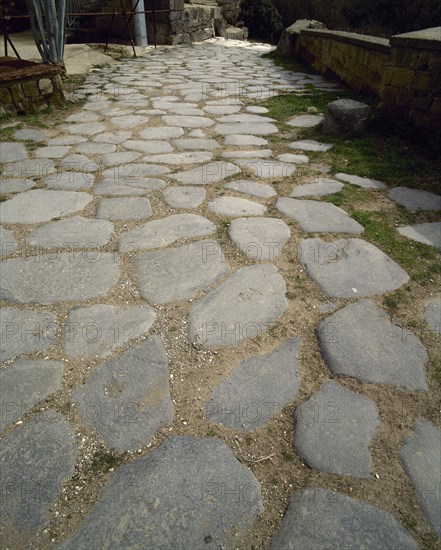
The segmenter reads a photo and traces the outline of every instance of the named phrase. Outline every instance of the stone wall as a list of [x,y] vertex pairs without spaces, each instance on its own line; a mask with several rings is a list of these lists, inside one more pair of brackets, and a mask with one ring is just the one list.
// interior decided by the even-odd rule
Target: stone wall
[[412,119],[417,126],[425,128],[441,128],[441,27],[394,36],[389,40],[371,36],[327,30],[313,27],[323,25],[316,22],[301,20],[285,30],[279,43],[278,50],[282,54],[297,57],[311,64],[318,72],[338,77],[352,89],[377,95],[379,99],[379,106],[384,108],[385,113],[394,117],[403,115]]
[[64,100],[63,86],[60,74],[62,70],[57,67],[40,63],[39,64],[10,57],[2,57],[0,61],[0,114],[15,112],[28,114],[36,112],[50,105],[61,105]]

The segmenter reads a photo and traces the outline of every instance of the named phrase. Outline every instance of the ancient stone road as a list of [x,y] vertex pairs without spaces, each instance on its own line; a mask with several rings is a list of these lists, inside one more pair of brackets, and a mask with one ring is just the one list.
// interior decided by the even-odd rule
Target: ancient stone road
[[[319,76],[288,72],[262,57],[266,46],[215,40],[190,47],[161,48],[90,74],[75,95],[87,101],[55,129],[24,128],[16,131],[12,142],[0,144],[2,168],[0,213],[2,326],[1,357],[1,403],[2,535],[4,548],[127,549],[198,549],[243,547],[266,503],[262,483],[223,440],[196,432],[178,412],[179,393],[186,382],[173,369],[176,361],[169,341],[175,330],[184,336],[183,367],[198,371],[186,348],[211,359],[203,368],[222,371],[216,362],[224,350],[236,350],[237,358],[211,384],[203,404],[194,397],[193,412],[207,426],[224,426],[240,436],[265,426],[286,406],[303,396],[296,410],[292,450],[309,468],[356,481],[374,476],[370,445],[384,420],[374,400],[345,386],[346,377],[368,384],[386,384],[417,396],[429,391],[426,376],[427,352],[417,336],[395,325],[372,298],[403,286],[410,276],[386,254],[362,238],[364,228],[339,207],[319,199],[349,184],[388,193],[386,184],[353,175],[325,173],[295,186],[290,196],[280,196],[277,184],[311,163],[318,171],[317,156],[332,146],[311,140],[292,140],[283,152],[273,152],[278,126],[258,102],[286,90],[335,89],[336,85]],[[394,514],[362,499],[311,486],[293,487],[290,505],[270,541],[259,541],[272,549],[387,548],[419,548],[398,510]],[[320,351],[332,377],[308,395],[301,387],[308,365],[301,360],[302,339],[295,331],[272,342],[259,353],[248,353],[247,342],[266,336],[289,308],[286,281],[279,267],[288,250],[297,251],[301,264],[323,298],[321,319],[316,328]],[[426,418],[414,418],[413,430],[395,450],[430,529],[441,537],[440,468],[441,432]],[[81,506],[81,489],[81,470],[98,447],[125,454],[124,464],[113,468],[93,499]],[[421,191],[395,187],[388,196],[408,209],[440,210],[440,197]],[[439,224],[423,224],[399,229],[407,237],[435,246],[439,241]],[[428,330],[440,331],[440,299],[427,304]],[[320,114],[304,114],[287,121],[292,128],[315,126],[322,120]],[[176,302],[185,314],[178,327],[164,321]],[[325,410],[328,421],[317,420],[317,411]],[[67,523],[56,531],[62,515]]]

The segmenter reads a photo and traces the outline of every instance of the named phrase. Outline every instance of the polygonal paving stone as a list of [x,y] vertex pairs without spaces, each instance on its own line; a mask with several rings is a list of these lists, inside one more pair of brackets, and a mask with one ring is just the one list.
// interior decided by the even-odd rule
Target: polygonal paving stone
[[220,424],[234,429],[243,430],[248,432],[264,424],[287,404],[296,398],[300,384],[300,372],[297,365],[300,339],[290,339],[269,353],[252,357],[244,361],[236,368],[230,374],[224,381],[213,389],[211,398],[205,405],[206,416],[208,421]]
[[319,142],[315,140],[299,140],[288,144],[288,147],[292,149],[307,151],[316,152],[326,152],[334,146],[332,144],[328,144]]
[[50,145],[73,145],[77,144],[86,143],[87,142],[87,138],[83,136],[77,135],[63,135],[65,136],[61,136],[47,140],[47,144]]
[[19,161],[29,158],[25,147],[23,144],[16,142],[2,142],[0,146],[0,163],[10,163]]
[[332,179],[320,178],[317,182],[296,186],[293,190],[290,196],[295,198],[299,197],[320,196],[324,196],[335,193],[339,192],[343,188],[343,184]]
[[221,154],[225,158],[230,158],[235,159],[233,158],[245,159],[252,158],[250,159],[268,158],[272,156],[272,149],[260,149],[258,150],[249,150],[245,151],[241,150],[237,151],[226,151]]
[[234,346],[244,339],[255,336],[268,329],[277,320],[287,307],[287,301],[285,297],[286,287],[283,279],[276,268],[271,264],[262,264],[241,269],[191,307],[189,319],[189,340],[200,344],[205,347],[217,347]]
[[33,128],[23,128],[15,131],[14,136],[15,139],[20,140],[27,141],[44,142],[48,139],[46,133],[41,130]]
[[54,342],[57,329],[56,317],[50,313],[39,311],[2,307],[1,313],[0,361],[6,361],[15,357],[50,348]]
[[263,512],[260,484],[249,469],[238,461],[228,447],[218,439],[203,439],[187,436],[171,436],[159,447],[146,455],[118,468],[102,492],[100,499],[72,537],[62,546],[63,550],[110,547],[141,548],[148,546],[157,550],[165,550],[181,548],[199,550],[234,546],[235,533],[244,534],[258,514]]
[[134,263],[137,284],[141,297],[152,303],[162,304],[178,300],[189,299],[212,284],[228,271],[228,264],[218,243],[212,240],[205,240],[176,248],[153,252],[149,252],[136,256]]
[[165,127],[157,127],[147,128],[139,133],[141,138],[147,140],[167,140],[181,137],[184,133],[184,129],[181,127],[163,126]]
[[161,164],[178,165],[197,164],[209,161],[212,159],[213,155],[211,152],[203,151],[194,151],[190,152],[186,152],[163,154],[152,155],[145,157],[141,160],[146,163],[154,163]]
[[201,204],[205,200],[206,194],[206,190],[202,188],[188,187],[168,187],[162,191],[164,202],[172,208],[191,209],[195,208]]
[[177,173],[170,176],[173,179],[185,185],[205,185],[215,183],[240,172],[239,168],[233,164],[227,162],[215,161],[196,168]]
[[95,179],[95,175],[88,173],[68,171],[70,172],[58,172],[45,177],[44,182],[49,189],[62,190],[74,190],[89,189],[93,186]]
[[136,184],[130,185],[125,185],[116,183],[112,180],[104,180],[96,186],[95,191],[96,195],[121,196],[137,196],[144,195],[150,192],[164,188],[166,185],[162,180],[155,178],[139,178]]
[[208,209],[217,214],[230,217],[245,216],[259,216],[264,214],[266,210],[266,207],[257,203],[244,199],[236,197],[226,197],[219,197],[208,203]]
[[237,114],[232,114],[228,115],[218,118],[218,123],[256,123],[271,122],[275,122],[274,118],[262,116],[257,114],[249,114],[239,113]]
[[381,189],[385,189],[388,187],[384,183],[380,181],[354,175],[347,174],[343,173],[338,173],[334,175],[336,178],[346,182],[353,185],[364,188]]
[[404,187],[395,187],[389,191],[388,195],[390,199],[405,207],[408,211],[413,212],[428,210],[432,210],[434,211],[441,210],[441,196],[430,192],[416,189],[412,189]]
[[103,154],[112,153],[116,151],[116,145],[110,143],[92,142],[80,143],[75,149],[77,153],[92,154]]
[[366,397],[362,396],[347,389],[333,381],[328,381],[306,401],[297,407],[295,414],[294,445],[301,459],[313,468],[327,472],[364,478],[369,478],[371,471],[371,458],[369,447],[375,432],[379,424],[379,416],[375,403]]
[[59,413],[49,410],[36,416],[35,420],[26,422],[0,441],[0,463],[2,467],[2,478],[7,481],[3,488],[3,494],[0,503],[3,531],[3,538],[2,542],[5,547],[14,547],[19,540],[21,546],[27,546],[26,541],[46,522],[52,517],[54,503],[64,481],[73,474],[77,451],[74,430]]
[[277,133],[278,131],[277,127],[273,124],[268,122],[263,122],[257,123],[227,123],[217,124],[214,129],[215,132],[221,135],[227,136],[230,135],[267,135]]
[[439,496],[439,488],[441,484],[441,466],[440,462],[441,450],[441,432],[436,426],[426,419],[420,418],[416,420],[414,432],[405,438],[403,446],[399,450],[400,457],[405,471],[409,477],[415,489],[420,505],[427,520],[437,534],[441,539],[441,502]]
[[136,186],[142,178],[148,178],[148,177],[166,174],[171,171],[165,166],[131,163],[131,164],[118,166],[104,170],[102,174],[103,178],[109,179],[116,183],[124,185],[131,185]]
[[144,153],[152,154],[163,153],[173,152],[173,147],[166,141],[157,140],[153,141],[143,140],[128,140],[123,143],[123,147]]
[[71,148],[70,146],[44,146],[46,147],[41,147],[35,150],[35,156],[39,158],[61,158],[68,154]]
[[4,223],[30,224],[43,222],[51,220],[52,218],[66,216],[83,209],[92,199],[91,195],[83,192],[57,191],[36,189],[28,191],[15,196],[4,202],[0,203],[0,219]]
[[92,136],[100,133],[105,131],[106,129],[104,125],[100,123],[94,122],[89,122],[91,123],[86,123],[72,124],[68,126],[63,126],[61,130],[66,131],[72,134],[76,134],[88,136]]
[[119,250],[123,252],[131,252],[143,249],[150,249],[157,248],[169,245],[181,239],[186,238],[206,236],[211,234],[216,230],[216,226],[206,218],[198,215],[187,213],[173,215],[157,220],[152,221],[122,234],[119,240]]
[[284,221],[274,218],[242,218],[230,221],[227,232],[229,237],[243,254],[254,260],[265,261],[273,261],[281,252],[283,247],[290,235],[290,229]]
[[267,140],[263,138],[251,135],[243,134],[236,135],[226,135],[224,141],[225,145],[242,146],[263,146],[268,144]]
[[131,138],[132,134],[130,131],[117,131],[115,132],[105,132],[94,136],[93,141],[98,142],[104,143],[108,143],[118,145]]
[[113,233],[114,228],[111,222],[103,220],[89,219],[77,216],[66,219],[50,223],[39,227],[33,230],[27,238],[27,243],[32,246],[37,246],[43,248],[92,248],[106,245]]
[[348,216],[346,212],[333,204],[329,203],[309,200],[302,200],[283,197],[276,202],[276,208],[283,214],[289,218],[298,222],[302,230],[307,233],[329,232],[338,233],[360,234],[365,230],[359,223],[352,218]]
[[211,119],[206,117],[201,116],[171,115],[163,115],[162,120],[166,125],[175,127],[190,128],[204,128],[212,125],[215,122]]
[[379,294],[399,288],[409,280],[409,276],[402,268],[375,246],[363,240],[357,239],[342,239],[331,242],[325,242],[318,238],[301,240],[299,247],[299,258],[307,266],[308,274],[324,293],[333,297],[351,297]]
[[294,173],[296,169],[296,165],[282,162],[281,161],[259,160],[240,159],[241,160],[234,161],[244,169],[249,170],[257,177],[269,180],[277,179],[289,176]]
[[17,249],[17,244],[13,232],[2,227],[0,227],[0,258],[9,256]]
[[142,155],[142,154],[128,151],[123,152],[117,152],[105,154],[101,155],[101,161],[104,166],[126,165],[134,161]]
[[36,182],[30,179],[6,178],[0,177],[0,194],[17,193],[29,190],[33,188],[36,184]]
[[70,171],[90,172],[94,172],[100,170],[100,166],[84,155],[78,154],[72,154],[62,159],[60,163],[63,169]]
[[423,345],[415,335],[399,326],[394,325],[390,322],[388,314],[369,300],[364,300],[350,304],[319,323],[317,333],[321,352],[329,368],[334,374],[353,377],[365,382],[392,384],[410,391],[427,389],[424,366],[428,356]]
[[251,195],[262,198],[269,198],[273,196],[277,195],[277,193],[272,186],[265,184],[255,182],[251,180],[235,180],[229,182],[224,185],[224,188],[233,190],[237,192]]
[[102,199],[99,204],[97,211],[97,218],[106,219],[112,221],[136,221],[149,218],[152,214],[151,206],[149,200],[142,198],[121,197],[123,198],[112,198]]
[[160,338],[154,334],[139,344],[133,346],[121,354],[108,360],[105,365],[95,370],[84,385],[74,391],[74,400],[84,421],[98,431],[108,446],[119,451],[135,450],[149,443],[155,432],[173,419],[173,406],[168,390],[169,372],[166,351]]
[[306,155],[300,154],[286,153],[288,154],[281,154],[277,155],[278,160],[285,162],[297,164],[304,164],[309,163],[310,158]]
[[413,225],[397,228],[400,234],[415,241],[429,245],[441,250],[441,222],[433,222],[431,223],[425,223]]
[[217,141],[213,139],[201,138],[187,138],[185,139],[177,139],[172,141],[173,146],[180,149],[189,150],[207,150],[211,151],[220,147],[220,145]]
[[323,119],[323,115],[317,115],[308,114],[304,115],[298,115],[291,118],[285,122],[290,126],[302,128],[308,128],[315,127],[322,123]]
[[440,335],[441,335],[441,298],[437,298],[427,303],[425,309],[425,318],[426,322],[431,330]]
[[231,105],[207,105],[203,107],[205,111],[211,114],[218,115],[223,115],[232,114],[237,112],[240,111],[241,106]]
[[110,118],[109,121],[114,125],[120,128],[129,129],[141,125],[145,125],[149,121],[149,117],[142,115],[134,115],[130,114],[128,115],[119,116]]
[[0,416],[0,431],[16,421],[21,416],[32,409],[32,407],[56,391],[61,387],[63,375],[64,363],[60,361],[42,360],[18,360],[0,372],[0,404],[2,413]]
[[319,488],[310,488],[293,493],[288,509],[283,518],[281,527],[272,538],[270,545],[270,550],[327,550],[339,548],[347,550],[363,549],[368,550],[417,550],[418,546],[414,540],[395,519],[390,513],[373,505],[354,499],[342,494]]
[[116,349],[126,344],[131,340],[138,338],[147,333],[157,317],[155,311],[147,305],[123,306],[117,306],[105,304],[100,304],[92,306],[72,308],[69,312],[68,318],[63,330],[64,336],[64,344],[66,352],[69,357],[83,357],[94,356],[105,357],[110,355]]
[[257,114],[265,114],[269,112],[267,108],[259,106],[248,106],[247,108],[246,106],[246,111],[250,113]]
[[53,159],[28,159],[22,161],[5,164],[2,171],[2,178],[16,178],[23,179],[43,177],[56,171]]
[[4,260],[1,265],[2,275],[0,294],[1,299],[17,303],[30,303],[51,304],[56,302],[83,301],[104,296],[108,293],[111,287],[117,282],[119,275],[118,257],[113,253],[105,253],[93,251],[86,252],[60,253],[53,257],[39,256],[28,257],[25,262],[20,258],[15,258]]
[[194,129],[189,131],[188,132],[188,136],[192,138],[203,139],[205,139],[206,136],[203,130],[201,129]]
[[95,122],[103,118],[98,115],[99,114],[82,111],[82,112],[75,113],[69,116],[64,120],[67,122]]

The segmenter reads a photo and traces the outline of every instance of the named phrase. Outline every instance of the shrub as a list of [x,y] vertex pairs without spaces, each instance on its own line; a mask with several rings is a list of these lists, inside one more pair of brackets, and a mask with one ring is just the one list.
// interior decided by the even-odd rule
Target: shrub
[[281,32],[283,28],[281,16],[270,0],[244,0],[241,5],[241,17],[248,28],[250,38],[264,41],[276,44],[280,37]]

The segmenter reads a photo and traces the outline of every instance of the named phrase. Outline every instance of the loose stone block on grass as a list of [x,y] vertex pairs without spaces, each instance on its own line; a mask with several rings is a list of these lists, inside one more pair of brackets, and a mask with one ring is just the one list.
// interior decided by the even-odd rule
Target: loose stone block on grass
[[427,360],[426,350],[418,338],[410,332],[390,322],[389,315],[370,300],[363,300],[347,306],[320,322],[317,329],[318,338],[321,352],[329,368],[334,374],[352,377],[367,382],[392,384],[410,391],[427,390],[424,365]]
[[162,193],[165,203],[172,208],[189,209],[193,209],[200,205],[206,199],[206,190],[202,188],[188,187],[167,187]]
[[231,221],[227,231],[229,237],[243,254],[254,260],[261,261],[274,261],[276,257],[280,254],[284,245],[289,238],[291,233],[287,224],[282,220],[274,218],[239,218]]
[[148,199],[142,198],[121,197],[116,199],[112,198],[102,199],[99,204],[97,211],[97,218],[113,221],[137,221],[149,218],[152,214],[151,206]]
[[94,356],[105,357],[110,355],[115,350],[133,340],[138,338],[147,333],[150,328],[156,320],[156,313],[149,305],[117,306],[105,304],[98,304],[92,306],[72,308],[69,312],[68,317],[63,329],[64,346],[68,357],[89,357]]
[[441,222],[433,222],[431,223],[425,223],[407,226],[398,228],[398,232],[402,235],[415,241],[432,246],[441,251]]
[[35,256],[27,257],[25,262],[22,258],[12,258],[3,261],[1,266],[2,274],[0,285],[0,298],[15,303],[37,303],[46,305],[58,302],[82,301],[105,296],[117,281],[119,277],[119,264],[117,255],[113,253],[92,252],[88,253],[80,252],[58,253],[55,262],[44,256]]
[[172,548],[203,550],[211,546],[218,548],[234,545],[235,533],[245,534],[258,514],[263,512],[260,485],[250,470],[236,459],[230,449],[218,439],[203,439],[187,436],[172,436],[150,453],[118,468],[104,489],[100,498],[77,531],[61,548],[65,550],[75,550],[82,547],[97,548],[109,546],[137,548],[148,546],[157,550],[168,550]]
[[347,389],[333,381],[328,381],[306,401],[296,408],[295,415],[294,444],[298,454],[310,467],[331,473],[363,478],[369,478],[371,473],[371,458],[369,447],[375,432],[379,424],[379,416],[375,403],[366,397],[362,396]]
[[81,210],[92,200],[92,196],[83,192],[57,191],[37,189],[24,192],[15,196],[8,200],[0,203],[0,218],[3,223],[31,224],[49,221],[53,218],[66,216],[73,213]]
[[3,545],[14,547],[18,540],[24,545],[42,525],[51,519],[53,512],[53,504],[65,480],[73,474],[77,451],[74,431],[60,413],[48,410],[36,416],[35,420],[18,427],[0,441],[0,463],[2,467],[2,479],[7,480],[0,503],[3,529]]
[[266,210],[265,206],[246,199],[224,196],[226,197],[219,197],[208,203],[208,209],[217,214],[230,217],[247,216],[260,216],[264,214]]
[[361,234],[365,229],[356,221],[347,215],[345,211],[330,203],[308,200],[301,200],[283,197],[276,202],[276,208],[284,215],[298,222],[302,230],[307,233],[330,232],[337,233]]
[[306,184],[296,186],[291,193],[290,197],[296,198],[307,197],[318,197],[336,193],[342,190],[343,184],[332,179],[321,178],[317,182]]
[[270,264],[262,264],[241,269],[191,307],[189,319],[189,342],[196,342],[205,347],[223,347],[236,345],[246,338],[253,337],[268,329],[277,320],[287,307],[287,301],[285,296],[286,288],[285,282],[275,267]]
[[173,419],[173,405],[168,390],[169,372],[166,352],[160,338],[154,334],[139,344],[133,346],[121,354],[108,360],[105,365],[95,370],[83,386],[74,391],[74,401],[83,420],[99,432],[108,446],[118,451],[134,450],[149,443],[155,432]]
[[360,297],[379,294],[399,288],[409,280],[408,274],[396,263],[375,246],[363,240],[357,239],[341,239],[330,242],[326,242],[318,238],[301,240],[299,247],[299,258],[306,265],[309,275],[323,293],[333,297]]
[[264,424],[288,403],[297,397],[300,384],[300,373],[297,363],[300,343],[299,339],[292,339],[285,342],[270,353],[254,356],[244,361],[236,368],[230,374],[224,381],[213,389],[211,398],[205,405],[206,416],[208,421],[220,424],[234,429],[243,430],[248,432]]
[[89,219],[77,216],[66,219],[50,223],[35,229],[28,235],[27,242],[29,245],[44,248],[67,248],[71,249],[82,248],[92,248],[106,245],[113,233],[114,227],[111,222],[103,220]]
[[405,207],[409,212],[427,211],[434,211],[441,210],[441,196],[427,191],[416,189],[412,189],[404,187],[395,187],[389,191],[388,195],[390,199]]
[[420,418],[416,420],[414,432],[405,438],[404,443],[399,452],[404,468],[414,487],[420,505],[427,520],[437,535],[441,538],[441,502],[439,496],[439,489],[441,485],[441,468],[440,464],[441,440],[441,432],[436,426],[426,419]]
[[60,361],[42,360],[18,360],[0,372],[0,402],[2,414],[0,416],[0,431],[17,420],[21,416],[28,412],[38,403],[56,391],[61,387],[64,367],[64,363]]
[[315,487],[295,492],[292,497],[288,509],[283,518],[281,527],[270,542],[270,550],[327,550],[339,548],[343,549],[390,550],[417,550],[418,546],[414,540],[396,520],[390,513],[378,507],[326,489]]
[[228,264],[222,252],[219,244],[213,240],[205,240],[176,248],[155,252],[150,252],[138,255],[134,260],[137,284],[141,297],[152,303],[162,304],[178,300],[189,299],[212,284],[228,271]]

